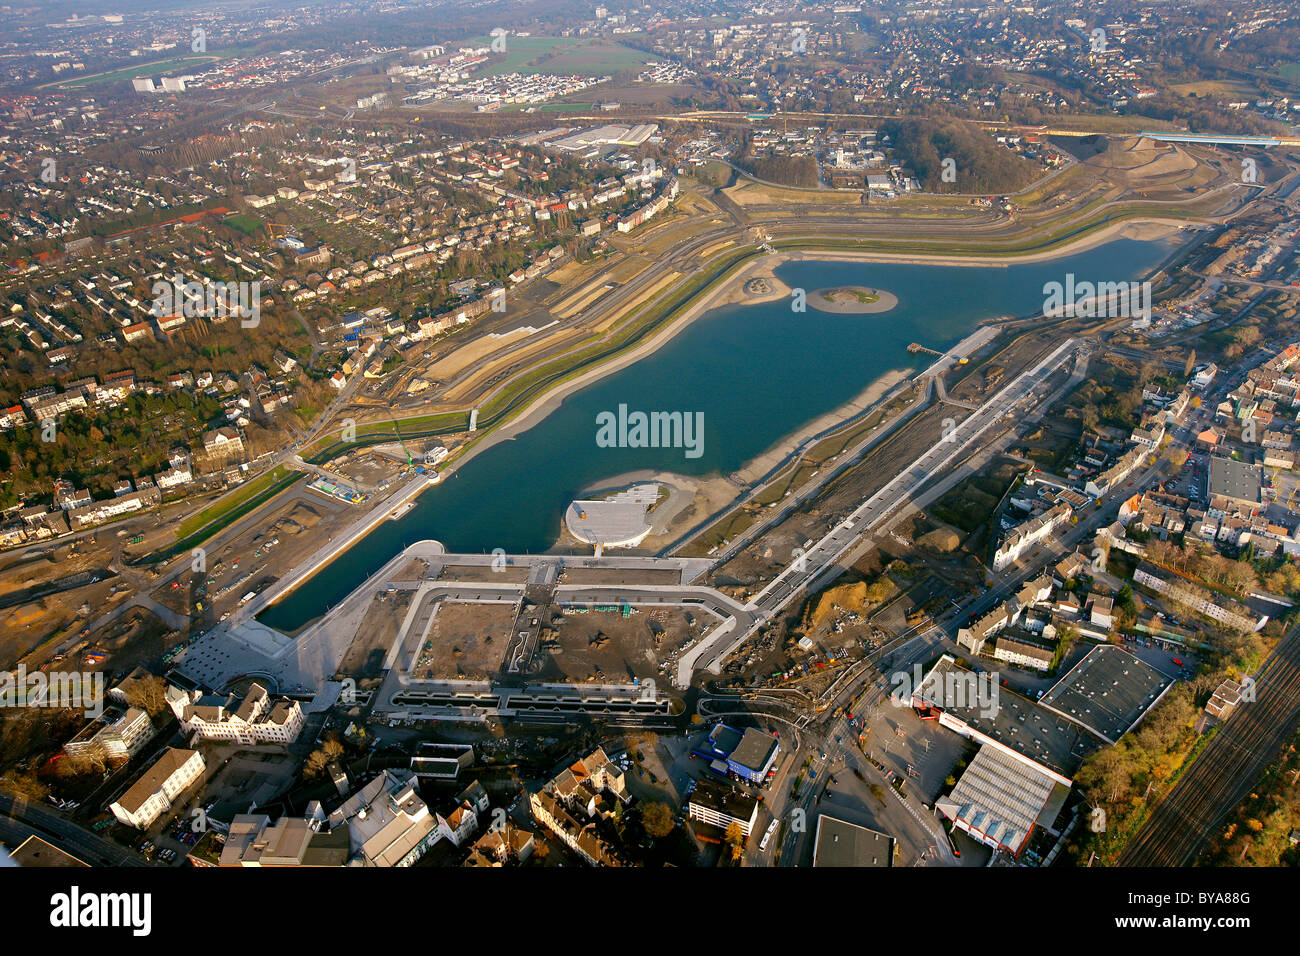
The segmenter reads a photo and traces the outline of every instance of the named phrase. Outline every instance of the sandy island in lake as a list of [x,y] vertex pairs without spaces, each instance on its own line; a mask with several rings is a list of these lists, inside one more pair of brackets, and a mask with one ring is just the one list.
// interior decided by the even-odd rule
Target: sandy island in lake
[[[709,310],[731,304],[754,304],[787,299],[793,290],[774,275],[776,269],[787,262],[806,260],[862,262],[900,262],[933,265],[1000,267],[1072,256],[1118,238],[1152,241],[1168,238],[1188,226],[1182,221],[1151,219],[1112,224],[1098,229],[1083,238],[1048,250],[1023,255],[951,256],[904,255],[853,251],[805,250],[768,254],[750,262],[700,296],[681,316],[624,354],[557,385],[517,417],[473,444],[444,471],[444,477],[452,477],[461,465],[501,441],[509,440],[546,417],[569,395],[650,355]],[[797,430],[741,469],[741,477],[748,481],[761,474],[803,439],[841,421],[880,397],[897,383],[910,376],[911,370],[895,370],[879,378],[854,400]],[[740,490],[728,478],[716,477],[709,479],[694,479],[697,493],[708,491],[707,498],[716,501],[725,486],[735,494]],[[655,474],[653,478],[671,486],[675,483]],[[643,543],[652,548],[656,535]],[[692,506],[681,518],[698,511]],[[676,485],[687,484],[678,475]],[[679,495],[688,489],[678,486]]]
[[832,288],[815,290],[807,295],[806,304],[817,311],[838,314],[868,315],[888,312],[897,306],[898,300],[895,295],[882,289],[859,286],[843,286]]

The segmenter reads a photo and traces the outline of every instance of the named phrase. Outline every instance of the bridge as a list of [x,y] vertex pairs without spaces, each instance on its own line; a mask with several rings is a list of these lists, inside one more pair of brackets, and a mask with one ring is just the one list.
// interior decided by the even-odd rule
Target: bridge
[[1212,145],[1249,146],[1264,148],[1279,146],[1300,146],[1300,139],[1287,139],[1263,136],[1179,133],[1147,131],[1141,131],[1136,135],[1164,142]]

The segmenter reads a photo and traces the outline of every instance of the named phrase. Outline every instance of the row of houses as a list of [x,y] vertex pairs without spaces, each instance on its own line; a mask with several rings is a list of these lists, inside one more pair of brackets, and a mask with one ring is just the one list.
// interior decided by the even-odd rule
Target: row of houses
[[476,780],[455,797],[453,809],[445,816],[431,809],[419,793],[416,778],[409,770],[386,769],[327,814],[318,800],[309,804],[303,817],[285,816],[274,822],[265,814],[242,814],[234,817],[216,863],[223,867],[286,867],[307,866],[408,867],[418,862],[431,848],[443,841],[457,847],[465,846],[478,827],[480,817],[488,811],[488,794]]
[[666,210],[679,193],[679,184],[676,176],[670,176],[655,197],[643,205],[635,209],[618,219],[616,226],[617,230],[625,233],[650,220]]
[[588,756],[580,759],[545,784],[539,792],[529,794],[529,804],[534,820],[548,829],[577,855],[592,866],[625,866],[619,852],[599,834],[598,822],[613,815],[615,803],[625,805],[631,800],[622,770],[599,748]]
[[1235,631],[1248,632],[1259,630],[1267,623],[1268,617],[1255,615],[1244,604],[1213,592],[1177,574],[1144,561],[1135,571],[1133,579],[1135,583],[1148,588],[1213,620]]
[[994,552],[992,566],[995,571],[1001,571],[1048,537],[1057,529],[1069,521],[1073,512],[1068,503],[1062,502],[1018,525],[1005,535]]
[[[188,449],[176,448],[169,457],[168,468],[153,475],[118,481],[113,485],[113,497],[96,501],[88,489],[78,488],[66,479],[55,479],[51,503],[25,506],[17,509],[13,517],[0,524],[0,548],[47,539],[97,526],[123,516],[151,509],[161,504],[163,493],[194,483],[195,474]],[[232,425],[206,431],[203,437],[204,453],[213,461],[223,461],[242,457],[244,449],[242,434]]]
[[1083,636],[1104,641],[1114,624],[1113,598],[1101,593],[1079,594],[1064,589],[1064,584],[1083,572],[1088,564],[1077,552],[1057,563],[1053,577],[1044,575],[1026,582],[1016,594],[959,629],[955,643],[975,655],[985,655],[1012,665],[1043,671],[1049,670],[1054,660],[1062,629],[1067,627]]

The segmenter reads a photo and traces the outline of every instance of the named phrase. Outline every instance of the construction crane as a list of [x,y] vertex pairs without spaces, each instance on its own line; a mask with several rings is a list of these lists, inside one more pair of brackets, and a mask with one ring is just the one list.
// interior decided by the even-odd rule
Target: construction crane
[[400,433],[400,428],[397,421],[394,416],[392,419],[394,426],[394,430],[404,453],[407,455],[408,462],[408,466],[414,465],[413,458]]

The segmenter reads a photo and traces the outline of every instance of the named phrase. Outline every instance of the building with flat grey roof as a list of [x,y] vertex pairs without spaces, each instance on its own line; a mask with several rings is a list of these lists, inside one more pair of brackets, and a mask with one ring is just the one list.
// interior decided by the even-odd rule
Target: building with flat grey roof
[[813,867],[891,867],[894,858],[895,839],[888,834],[857,825],[822,812],[818,819],[813,852]]
[[738,745],[727,760],[729,769],[738,775],[753,782],[762,783],[774,765],[781,748],[775,735],[747,727]]
[[1070,720],[1000,686],[996,674],[977,674],[959,665],[952,656],[944,654],[912,693],[911,704],[925,717],[936,718],[940,724],[980,743],[989,743],[1035,765],[1059,783],[1072,784],[1071,775],[1086,756],[1101,746],[1096,739]]
[[1163,696],[1174,681],[1119,646],[1104,644],[1095,647],[1041,697],[1040,706],[1081,726],[1108,743],[1113,743],[1138,724],[1143,717]]
[[1208,493],[1211,500],[1217,497],[1225,498],[1236,504],[1255,508],[1261,503],[1262,470],[1259,464],[1251,464],[1222,456],[1212,456],[1210,460]]
[[273,823],[265,814],[245,814],[234,816],[217,864],[224,867],[323,866],[343,866],[349,859],[349,832],[345,826],[332,831],[325,825],[323,815],[315,813],[303,818],[285,816]]
[[949,795],[936,801],[936,809],[974,839],[992,848],[1018,856],[1023,851],[1035,829],[1039,827],[1051,828],[1071,789],[1030,764],[992,746],[986,745],[981,747]]

